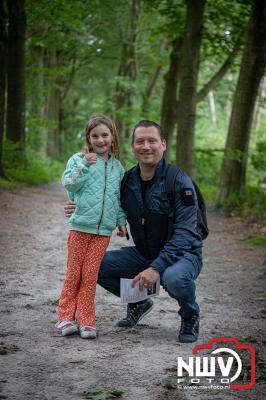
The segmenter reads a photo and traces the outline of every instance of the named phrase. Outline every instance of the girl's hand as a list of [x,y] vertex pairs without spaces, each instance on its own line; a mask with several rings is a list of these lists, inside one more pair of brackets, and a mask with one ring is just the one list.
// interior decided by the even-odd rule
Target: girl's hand
[[96,163],[97,159],[97,157],[96,153],[86,152],[85,155],[86,160],[91,164],[92,164]]
[[120,225],[122,226],[118,226],[118,229],[117,236],[124,237],[128,234],[127,230],[126,225]]
[[65,204],[64,209],[65,217],[67,217],[67,218],[71,217],[71,216],[75,210],[76,206],[75,202],[71,201],[69,201]]

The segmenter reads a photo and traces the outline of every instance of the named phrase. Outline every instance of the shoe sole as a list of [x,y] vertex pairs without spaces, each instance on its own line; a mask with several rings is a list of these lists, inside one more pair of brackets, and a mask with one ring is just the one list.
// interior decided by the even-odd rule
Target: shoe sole
[[198,339],[198,337],[194,338],[183,338],[183,339],[178,336],[178,341],[181,343],[193,343],[197,341]]
[[83,339],[96,339],[97,337],[97,333],[93,333],[92,335],[92,333],[88,333],[84,334],[85,333],[80,333],[80,337]]
[[62,336],[66,336],[71,335],[78,332],[78,328],[74,326],[71,326],[62,330]]
[[120,328],[131,328],[135,326],[150,312],[151,312],[154,306],[154,302],[151,307],[144,313],[143,314],[139,319],[136,324],[128,326],[121,326],[117,325],[117,324],[116,322],[115,327]]

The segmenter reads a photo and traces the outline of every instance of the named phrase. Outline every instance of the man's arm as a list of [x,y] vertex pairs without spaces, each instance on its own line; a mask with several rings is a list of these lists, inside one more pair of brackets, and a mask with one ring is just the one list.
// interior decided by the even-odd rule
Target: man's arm
[[192,181],[184,172],[180,171],[177,175],[175,185],[174,219],[172,229],[172,235],[171,237],[160,252],[158,256],[151,264],[160,274],[170,265],[172,265],[187,253],[190,253],[198,248],[201,249],[202,245],[202,241],[200,236],[197,231],[197,212],[198,208],[196,194]]

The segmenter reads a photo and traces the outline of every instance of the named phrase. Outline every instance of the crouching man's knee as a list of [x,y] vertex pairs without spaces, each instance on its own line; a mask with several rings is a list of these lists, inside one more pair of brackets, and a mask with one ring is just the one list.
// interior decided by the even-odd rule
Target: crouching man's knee
[[189,275],[189,274],[183,272],[181,273],[177,273],[176,269],[171,267],[170,267],[168,268],[167,268],[163,275],[163,285],[164,287],[170,295],[176,298],[182,297],[186,295],[187,291],[191,284],[195,285],[194,284],[194,283]]

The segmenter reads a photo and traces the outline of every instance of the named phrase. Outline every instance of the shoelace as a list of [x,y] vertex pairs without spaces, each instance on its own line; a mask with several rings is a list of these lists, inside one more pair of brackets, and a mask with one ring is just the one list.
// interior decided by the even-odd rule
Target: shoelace
[[139,307],[138,303],[137,305],[134,306],[128,310],[128,314],[126,319],[128,320],[132,319],[135,323],[136,322],[136,318],[134,313],[136,312]]
[[189,320],[182,320],[181,325],[181,329],[182,333],[191,333],[191,330],[194,334],[195,332],[198,320],[196,319],[191,319]]

